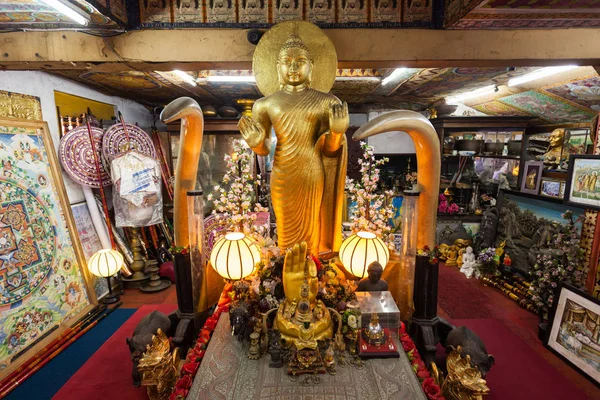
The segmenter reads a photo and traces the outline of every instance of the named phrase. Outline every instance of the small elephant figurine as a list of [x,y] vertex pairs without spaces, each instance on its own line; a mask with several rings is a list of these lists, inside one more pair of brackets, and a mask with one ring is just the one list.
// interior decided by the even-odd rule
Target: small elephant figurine
[[138,364],[143,354],[146,350],[146,346],[152,344],[152,336],[154,336],[160,328],[167,336],[170,336],[171,322],[167,315],[158,311],[152,311],[151,313],[143,317],[136,327],[131,338],[125,338],[130,351],[133,364],[132,375],[133,383],[135,387],[139,387],[141,384],[141,376],[138,370]]
[[251,319],[252,315],[251,310],[251,305],[247,302],[238,302],[232,306],[229,311],[230,323],[233,335],[236,335],[239,341],[249,338],[249,336],[252,332]]
[[483,342],[473,331],[464,326],[460,326],[453,329],[449,332],[444,344],[447,353],[449,353],[457,348],[461,346],[462,351],[461,353],[463,357],[469,355],[473,366],[478,368],[484,378],[495,362],[494,356],[487,353],[487,351]]

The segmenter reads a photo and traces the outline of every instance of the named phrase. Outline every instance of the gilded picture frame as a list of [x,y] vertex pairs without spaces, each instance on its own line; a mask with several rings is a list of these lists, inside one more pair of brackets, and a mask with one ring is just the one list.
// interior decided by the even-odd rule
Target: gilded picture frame
[[96,306],[97,302],[68,200],[55,150],[46,122],[0,117],[0,381],[78,321]]
[[569,166],[566,184],[565,196],[564,199],[567,204],[588,209],[600,210],[600,179],[597,178],[600,174],[600,156],[596,155],[571,155],[569,159]]
[[562,199],[564,197],[565,181],[554,179],[542,178],[540,186],[540,196],[549,197],[558,199]]
[[539,192],[542,175],[543,167],[543,162],[539,161],[526,161],[521,183],[521,193],[527,193],[537,195]]
[[549,324],[544,344],[552,352],[595,384],[600,387],[600,363],[597,356],[600,346],[598,338],[598,331],[600,324],[600,300],[581,290],[569,285],[560,283],[557,289],[552,311],[550,315]]

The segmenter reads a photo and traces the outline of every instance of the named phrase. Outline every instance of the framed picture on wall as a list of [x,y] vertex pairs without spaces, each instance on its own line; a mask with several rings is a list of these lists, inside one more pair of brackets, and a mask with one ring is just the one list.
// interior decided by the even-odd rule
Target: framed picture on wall
[[77,231],[69,205],[55,152],[46,123],[12,118],[0,118],[0,157],[2,170],[0,174],[0,234],[3,240],[0,246],[1,265],[0,274],[0,380],[9,374],[90,311],[96,303],[96,299],[80,243],[76,237]]
[[557,199],[563,198],[564,194],[564,190],[565,182],[563,181],[551,179],[543,178],[542,177],[540,187],[540,195],[546,197],[559,198]]
[[600,360],[598,356],[600,349],[599,339],[600,319],[600,300],[570,285],[561,284],[558,289],[550,319],[550,328],[545,343],[548,348],[558,356],[598,385],[600,387]]
[[586,155],[572,155],[570,158],[568,175],[565,192],[565,200],[570,204],[591,209],[600,209],[600,179],[598,179],[600,174],[600,156]]
[[[76,204],[72,204],[71,209],[86,262],[91,258],[93,254],[102,249],[102,245],[96,230],[92,222],[90,213],[86,202]],[[100,299],[109,293],[106,279],[93,276],[91,278],[97,299]]]
[[521,185],[521,192],[526,193],[538,195],[539,191],[540,185],[542,177],[543,162],[539,161],[527,161],[525,165]]

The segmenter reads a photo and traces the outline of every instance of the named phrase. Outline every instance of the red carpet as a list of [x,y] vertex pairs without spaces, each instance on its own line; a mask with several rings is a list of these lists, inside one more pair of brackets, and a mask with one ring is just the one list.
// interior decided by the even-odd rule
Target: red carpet
[[107,400],[112,399],[147,400],[146,388],[133,388],[131,375],[132,364],[128,347],[125,338],[131,336],[138,322],[146,315],[155,309],[168,314],[176,309],[176,305],[170,304],[154,304],[140,307],[136,313],[132,315],[68,381],[53,398],[59,400]]
[[465,319],[461,320],[452,320],[453,325],[459,326],[464,325],[478,334],[484,342],[489,353],[495,356],[495,364],[487,375],[486,380],[491,391],[490,395],[485,397],[486,400],[528,400],[532,399],[557,400],[561,399],[576,400],[592,400],[582,392],[582,391],[537,354],[524,342],[499,321],[494,319]]
[[494,303],[490,301],[490,299],[480,288],[481,284],[479,280],[473,279],[468,280],[464,275],[460,273],[456,267],[448,267],[441,263],[439,266],[439,280],[438,307],[444,310],[450,319],[483,318],[490,318],[490,313],[487,307],[493,307]]

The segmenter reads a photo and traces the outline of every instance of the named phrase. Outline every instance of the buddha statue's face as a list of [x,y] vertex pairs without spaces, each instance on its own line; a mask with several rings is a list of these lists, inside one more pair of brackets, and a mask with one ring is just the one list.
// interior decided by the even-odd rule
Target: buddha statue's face
[[555,129],[552,133],[549,139],[550,148],[551,147],[558,147],[562,145],[563,144],[564,136],[564,130],[560,129]]
[[280,55],[278,62],[278,66],[279,76],[282,84],[295,87],[309,82],[312,66],[309,54],[303,48],[292,47],[284,50]]
[[368,271],[368,275],[369,281],[371,281],[372,283],[376,283],[381,279],[382,273],[383,271],[379,269],[371,269]]

